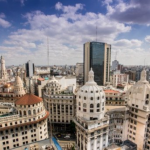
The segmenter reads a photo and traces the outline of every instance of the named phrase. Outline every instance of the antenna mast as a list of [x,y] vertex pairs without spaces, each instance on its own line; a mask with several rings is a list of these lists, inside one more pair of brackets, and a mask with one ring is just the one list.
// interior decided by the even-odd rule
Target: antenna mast
[[49,68],[49,41],[47,36],[47,64]]
[[96,24],[96,43],[97,41],[97,22]]
[[116,61],[117,59],[117,52],[116,50],[115,59]]

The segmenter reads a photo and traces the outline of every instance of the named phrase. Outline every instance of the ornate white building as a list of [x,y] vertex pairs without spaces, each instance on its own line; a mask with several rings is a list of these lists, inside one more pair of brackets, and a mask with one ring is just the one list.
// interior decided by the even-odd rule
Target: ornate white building
[[73,118],[74,114],[74,103],[75,105],[73,90],[70,86],[65,89],[61,87],[60,83],[56,80],[54,76],[53,76],[51,80],[46,84],[44,94],[43,94],[45,106],[46,108],[50,113],[48,121],[52,123],[53,127],[53,130],[56,131],[66,130],[70,128],[70,124]]
[[76,97],[76,117],[75,115],[74,121],[76,125],[76,138],[77,145],[79,150],[102,150],[106,147],[108,146],[108,139],[109,119],[108,115],[105,114],[105,94],[102,88],[99,86],[97,84],[94,80],[94,72],[91,70],[89,73],[88,78],[88,82],[78,90]]
[[42,99],[32,94],[25,94],[24,96],[19,99],[15,101],[15,104],[14,111],[10,113],[5,114],[0,116],[0,149],[7,150],[14,148],[31,143],[42,140],[48,138],[47,119],[49,115],[49,112],[45,110]]
[[141,79],[127,91],[126,95],[127,95],[126,97],[128,101],[128,105],[130,110],[129,112],[129,116],[128,133],[128,139],[133,142],[137,144],[137,149],[140,150],[149,150],[150,148],[150,85],[148,81],[146,79],[146,72],[144,69],[141,73]]
[[1,63],[0,77],[1,80],[6,81],[7,79],[7,71],[5,67],[5,61],[3,57],[1,56],[0,64]]

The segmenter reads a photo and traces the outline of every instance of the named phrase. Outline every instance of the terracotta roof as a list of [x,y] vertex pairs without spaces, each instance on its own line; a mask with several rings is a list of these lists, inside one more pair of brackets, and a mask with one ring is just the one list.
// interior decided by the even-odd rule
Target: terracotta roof
[[29,105],[36,104],[42,101],[42,98],[36,96],[32,94],[26,93],[28,94],[26,94],[22,97],[15,101],[15,104],[18,105]]
[[42,78],[37,79],[40,81],[44,81],[46,79]]
[[118,91],[112,90],[108,89],[110,90],[104,90],[105,93],[121,93]]

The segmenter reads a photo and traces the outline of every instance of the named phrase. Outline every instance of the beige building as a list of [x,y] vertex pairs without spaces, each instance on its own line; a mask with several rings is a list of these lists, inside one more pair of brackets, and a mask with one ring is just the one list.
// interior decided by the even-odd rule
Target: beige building
[[5,66],[5,61],[3,57],[1,55],[1,60],[0,61],[1,65],[0,72],[0,81],[6,82],[8,80],[6,67]]
[[94,78],[95,82],[99,85],[104,85],[107,83],[105,82],[110,82],[110,71],[111,53],[111,45],[105,43],[97,42],[88,42],[84,44],[84,61],[83,59],[84,65],[83,71],[84,73],[84,85],[88,80],[88,74],[90,70],[90,68],[92,68],[94,72]]
[[43,94],[45,106],[50,113],[48,121],[52,123],[53,127],[53,131],[57,131],[66,130],[68,129],[71,122],[73,118],[74,114],[74,105],[75,103],[73,91],[74,91],[74,87],[72,86],[67,86],[65,89],[61,87],[61,85],[53,76],[52,80],[51,80],[46,84],[44,94]]
[[23,83],[20,77],[17,75],[15,78],[15,82],[9,82],[4,84],[3,82],[0,86],[0,101],[3,102],[13,102],[24,95],[25,95],[26,91],[25,93],[25,90],[23,86]]
[[144,69],[141,73],[141,79],[127,91],[126,96],[127,100],[128,100],[129,111],[129,115],[128,134],[128,139],[133,142],[137,144],[137,149],[140,150],[146,150],[150,149],[150,140],[149,136],[150,118],[150,85],[148,81],[146,79],[146,72]]
[[74,118],[74,121],[76,125],[76,139],[78,150],[102,150],[106,147],[108,146],[108,140],[109,120],[109,116],[105,114],[105,94],[102,88],[99,86],[97,84],[94,80],[94,74],[92,70],[90,70],[88,78],[88,82],[78,90],[76,97],[76,106],[77,106],[76,110],[76,114]]
[[48,138],[47,119],[50,113],[46,111],[43,104],[43,100],[40,98],[34,95],[30,94],[26,94],[15,102],[15,104],[14,111],[0,116],[0,149],[4,150],[8,150],[14,148],[31,143],[42,140]]
[[106,100],[106,105],[109,106],[122,106],[127,105],[127,102],[125,98],[125,92],[121,90],[115,88],[109,85],[110,86],[106,86],[104,89]]

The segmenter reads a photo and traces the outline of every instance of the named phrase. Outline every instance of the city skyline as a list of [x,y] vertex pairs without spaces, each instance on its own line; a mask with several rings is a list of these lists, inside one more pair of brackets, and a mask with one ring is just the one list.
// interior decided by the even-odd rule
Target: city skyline
[[[42,1],[40,0],[0,0],[0,34],[1,32],[0,41],[0,55],[4,56],[6,61],[6,65],[17,65],[25,63],[28,60],[32,60],[37,65],[47,65],[47,36],[49,39],[50,61],[50,65],[63,65],[67,64],[74,65],[78,62],[83,62],[83,45],[85,42],[92,41],[105,42],[112,45],[112,55],[111,59],[114,60],[116,51],[117,51],[117,59],[121,64],[128,65],[144,65],[144,60],[146,65],[150,65],[148,58],[150,55],[149,49],[150,39],[150,33],[148,32],[150,28],[150,22],[148,16],[150,12],[150,2],[145,0],[138,0],[125,1],[121,0],[115,1],[111,0],[99,1],[100,0],[94,1],[90,0],[86,1],[56,1],[51,2],[47,0]],[[97,28],[97,38],[96,35],[96,26]]]

